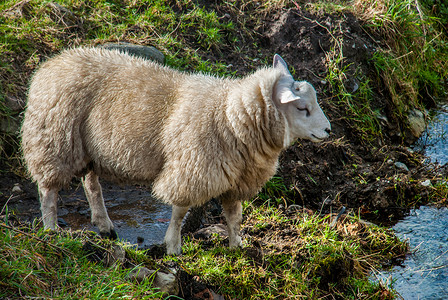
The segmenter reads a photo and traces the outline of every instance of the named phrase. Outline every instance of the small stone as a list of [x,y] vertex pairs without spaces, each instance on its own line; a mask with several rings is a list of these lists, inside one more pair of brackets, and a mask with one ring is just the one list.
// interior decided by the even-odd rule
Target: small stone
[[144,242],[144,238],[140,236],[138,236],[137,239],[137,243],[141,244],[142,243]]
[[416,152],[412,149],[413,148],[408,147],[405,149],[410,153],[412,154]]
[[422,182],[421,183],[422,186],[427,187],[431,185],[431,180],[428,179]]
[[0,117],[0,132],[1,132],[9,134],[17,134],[20,132],[20,128],[21,124],[19,119],[18,118],[14,118]]
[[90,215],[90,208],[85,208],[87,209],[82,209],[77,212],[81,215],[87,216]]
[[227,229],[225,225],[221,224],[214,224],[207,227],[201,229],[197,231],[193,234],[194,238],[207,240],[211,238],[214,234],[216,234],[223,238],[227,237],[228,235]]
[[23,193],[23,191],[19,183],[18,183],[14,184],[14,185],[12,189],[12,193]]
[[394,164],[396,168],[397,168],[404,171],[409,172],[409,168],[403,163],[399,162],[395,162],[395,164]]
[[408,114],[408,121],[411,132],[416,138],[420,137],[426,128],[426,123],[424,114],[420,111],[415,109],[414,110],[410,110]]
[[117,49],[123,52],[139,57],[157,62],[163,65],[165,61],[165,57],[162,52],[161,52],[154,47],[137,45],[129,43],[123,42],[118,43],[108,43],[102,46],[103,48],[110,49]]
[[12,96],[6,96],[5,98],[6,102],[6,106],[15,112],[19,112],[23,110],[24,109],[26,105],[26,101],[24,99]]
[[63,227],[61,228],[68,227],[69,224],[62,218],[58,218],[57,220],[58,226]]
[[150,277],[156,272],[155,270],[151,270],[145,267],[140,267],[132,270],[128,275],[129,278],[135,280],[140,283],[145,280],[145,279]]
[[54,21],[58,23],[59,25],[63,25],[69,27],[78,27],[81,23],[81,21],[79,17],[78,17],[71,11],[67,8],[59,4],[54,2],[51,2],[47,5],[51,8],[51,13],[50,17]]
[[124,263],[126,258],[125,259],[126,254],[124,248],[119,245],[114,245],[112,251],[106,253],[104,260],[105,265],[109,267],[117,263],[117,262]]
[[155,287],[159,288],[162,293],[170,295],[177,295],[179,291],[178,282],[177,278],[174,274],[161,272],[159,270],[156,275],[154,282]]
[[28,0],[22,0],[10,8],[2,12],[3,16],[9,18],[14,19],[24,17],[28,17],[28,16],[33,9],[33,8],[30,3],[32,1]]
[[286,213],[291,215],[293,214],[297,214],[299,212],[303,211],[303,207],[299,205],[293,204],[291,205],[289,205],[286,210]]

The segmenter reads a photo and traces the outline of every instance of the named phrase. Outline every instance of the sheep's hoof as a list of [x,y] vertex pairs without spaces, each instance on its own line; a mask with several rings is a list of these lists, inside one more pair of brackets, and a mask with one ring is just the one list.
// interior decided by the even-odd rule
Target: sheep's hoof
[[145,252],[147,256],[157,259],[163,258],[163,257],[166,253],[166,244],[154,244],[145,249]]
[[104,238],[107,238],[112,240],[116,240],[118,237],[118,236],[115,230],[113,229],[111,229],[110,232],[101,232],[100,230],[100,236]]

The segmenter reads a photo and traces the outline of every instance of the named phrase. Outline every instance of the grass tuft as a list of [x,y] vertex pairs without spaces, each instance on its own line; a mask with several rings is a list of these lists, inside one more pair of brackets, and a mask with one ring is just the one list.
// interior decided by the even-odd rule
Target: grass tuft
[[[100,239],[96,234],[88,232],[73,232],[69,231],[51,232],[39,228],[36,224],[16,226],[8,225],[8,219],[0,223],[0,271],[0,298],[20,298],[29,297],[84,299],[116,298],[125,297],[144,299],[152,299],[163,297],[152,285],[151,280],[146,280],[139,284],[129,278],[130,269],[125,269],[119,262],[109,267],[100,262],[93,262],[84,248],[85,243],[89,243],[107,252],[111,251],[113,244],[109,241]],[[125,245],[122,245],[135,265],[150,265],[148,258]]]
[[221,293],[237,299],[269,299],[275,297],[284,299],[319,298],[331,294],[336,298],[349,299],[375,299],[382,295],[389,295],[385,299],[393,299],[393,293],[377,283],[369,282],[366,275],[372,267],[378,267],[383,260],[402,255],[407,251],[407,245],[401,242],[389,231],[378,227],[366,225],[353,217],[346,217],[334,227],[330,226],[331,216],[322,217],[306,213],[282,211],[272,206],[266,205],[255,207],[249,204],[245,210],[247,218],[243,227],[245,245],[243,249],[231,250],[225,247],[225,241],[218,237],[211,241],[203,241],[187,238],[183,247],[184,255],[176,258],[171,257],[166,259],[176,261],[188,272],[198,275],[201,279],[215,287]]

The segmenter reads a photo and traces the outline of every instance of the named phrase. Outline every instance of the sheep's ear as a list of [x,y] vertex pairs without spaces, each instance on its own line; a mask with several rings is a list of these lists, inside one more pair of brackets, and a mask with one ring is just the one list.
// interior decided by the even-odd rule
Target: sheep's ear
[[284,104],[292,102],[298,100],[302,99],[301,98],[293,93],[290,89],[289,91],[285,91],[282,93],[280,93],[279,97],[280,103]]
[[276,68],[280,68],[286,75],[290,75],[290,73],[288,69],[288,67],[286,63],[280,55],[276,54],[275,53],[273,60],[273,67]]
[[296,95],[292,89],[291,88],[291,84],[289,80],[281,79],[277,81],[276,86],[274,89],[275,93],[274,97],[279,103],[284,104],[292,102],[300,99],[300,96]]

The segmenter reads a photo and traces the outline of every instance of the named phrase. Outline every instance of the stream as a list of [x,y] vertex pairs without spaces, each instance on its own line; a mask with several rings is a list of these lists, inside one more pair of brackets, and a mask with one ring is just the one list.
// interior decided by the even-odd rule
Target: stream
[[[404,300],[423,299],[448,299],[448,208],[444,207],[439,209],[434,207],[423,206],[419,208],[410,210],[410,214],[391,228],[401,240],[409,240],[411,254],[407,256],[400,266],[395,266],[389,271],[376,274],[377,278],[387,284],[391,284]],[[430,161],[443,165],[448,163],[448,106],[443,106],[432,119],[425,132],[417,142],[414,149],[418,151],[423,151]]]
[[[171,213],[171,206],[163,203],[155,199],[147,189],[134,186],[130,187],[122,187],[102,181],[103,195],[109,216],[114,224],[117,233],[119,237],[124,239],[132,244],[136,244],[140,247],[148,247],[152,245],[162,243],[167,228],[169,224]],[[90,224],[90,210],[82,187],[78,185],[78,188],[68,191],[62,191],[60,194],[62,200],[58,212],[59,221],[60,225],[69,225],[72,230],[85,229],[99,232],[96,227]]]

